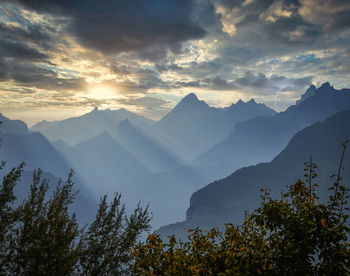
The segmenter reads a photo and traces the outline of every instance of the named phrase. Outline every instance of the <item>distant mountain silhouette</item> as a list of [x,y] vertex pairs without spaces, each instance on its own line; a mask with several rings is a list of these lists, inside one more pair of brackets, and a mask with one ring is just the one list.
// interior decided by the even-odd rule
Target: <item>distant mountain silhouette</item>
[[[332,183],[331,175],[337,172],[342,148],[339,144],[350,138],[350,110],[336,114],[322,122],[315,123],[299,132],[292,138],[285,149],[270,162],[243,168],[236,171],[228,177],[210,184],[191,195],[190,206],[187,212],[185,221],[160,228],[158,232],[165,236],[175,233],[184,239],[187,235],[187,229],[198,227],[206,228],[217,227],[223,227],[224,223],[241,224],[245,210],[252,210],[260,205],[260,188],[269,188],[273,197],[279,197],[280,190],[285,190],[287,185],[292,185],[298,178],[303,179],[304,171],[304,162],[308,161],[310,154],[319,167],[317,171],[319,177],[315,180],[320,184],[319,190],[323,201],[328,193],[327,189]],[[350,153],[348,149],[344,163],[345,170],[343,172],[344,182],[350,189]]]
[[177,148],[188,161],[196,156],[204,152],[217,143],[221,142],[232,130],[236,123],[258,116],[270,116],[276,114],[273,110],[267,107],[263,104],[258,104],[253,100],[246,103],[240,101],[226,108],[217,108],[211,107],[203,101],[200,101],[195,94],[190,93],[177,104],[174,109],[161,119],[156,125],[173,141]]
[[136,126],[148,130],[154,122],[143,117],[132,113],[124,109],[112,110],[99,110],[96,108],[88,113],[81,116],[67,119],[57,122],[57,121],[49,123],[47,122],[42,122],[33,126],[31,130],[39,131],[47,137],[51,141],[61,140],[70,145],[73,146],[83,141],[87,140],[107,131],[112,133],[118,124],[123,120],[128,119]]
[[[269,117],[257,117],[244,122],[238,123],[233,130],[224,141],[216,145],[208,151],[196,159],[195,164],[197,164],[208,167],[220,177],[224,176],[241,167],[254,164],[265,161],[269,161],[285,147],[292,136],[298,131],[315,122],[323,120],[339,111],[350,109],[350,89],[335,90],[329,83],[325,83],[315,91],[315,95],[307,97],[297,105],[291,106],[285,111]],[[308,93],[314,93],[311,86]]]

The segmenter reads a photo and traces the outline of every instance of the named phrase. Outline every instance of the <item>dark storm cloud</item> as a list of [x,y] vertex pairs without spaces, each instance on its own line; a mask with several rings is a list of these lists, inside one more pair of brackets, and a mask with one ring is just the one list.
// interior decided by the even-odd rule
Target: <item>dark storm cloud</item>
[[175,83],[174,87],[178,87],[177,88],[181,87],[198,88],[205,86],[199,81],[190,81],[186,82],[182,81],[179,81]]
[[235,80],[235,84],[245,90],[255,90],[260,92],[263,94],[275,93],[279,90],[284,91],[299,91],[312,83],[313,76],[309,76],[300,78],[288,78],[284,76],[274,75],[268,77],[262,73],[255,74],[251,72],[246,72],[244,77]]
[[[192,20],[193,0],[131,0],[127,1],[121,0],[109,0],[103,1],[87,0],[83,1],[63,0],[37,0],[33,1],[25,0],[16,0],[25,6],[40,12],[48,12],[54,14],[69,15],[71,22],[70,28],[84,46],[90,47],[106,53],[114,53],[124,51],[137,51],[146,49],[152,46],[162,46],[175,52],[178,47],[178,43],[192,39],[196,39],[204,36],[206,32]],[[157,58],[156,53],[147,51],[142,53],[150,58]]]
[[301,0],[302,8],[300,9],[300,13],[304,18],[306,20],[314,24],[322,26],[325,31],[330,32],[336,31],[348,28],[350,27],[350,2],[347,0],[325,0],[321,1],[317,0]]
[[3,81],[7,79],[8,77],[8,72],[6,63],[4,62],[0,59],[0,81]]
[[45,60],[49,57],[44,53],[43,53],[36,49],[31,47],[26,44],[19,41],[13,41],[1,40],[0,47],[0,56],[3,58],[13,58],[22,60],[37,61],[41,60]]
[[273,75],[269,77],[262,73],[255,74],[252,72],[246,72],[243,77],[231,80],[225,80],[218,76],[214,78],[207,78],[199,81],[181,82],[176,82],[174,87],[179,87],[208,88],[212,90],[223,91],[228,90],[239,90],[249,92],[253,92],[254,90],[258,94],[274,94],[277,90],[286,91],[299,91],[303,89],[307,86],[311,84],[314,77],[310,76],[299,78],[288,78],[284,76],[278,75]]
[[228,81],[223,79],[219,76],[215,76],[214,78],[206,78],[202,80],[191,81],[185,82],[187,81],[179,81],[174,83],[173,87],[178,88],[182,87],[199,88],[208,88],[212,90],[220,91],[229,90],[233,90],[237,88],[233,81]]
[[50,40],[50,35],[38,25],[30,25],[25,29],[19,26],[13,26],[4,24],[0,24],[0,32],[2,35],[2,39],[19,39],[36,43],[46,42]]
[[84,80],[79,78],[75,79],[66,79],[61,77],[54,71],[46,68],[42,68],[34,64],[29,62],[25,62],[19,63],[10,61],[0,60],[0,81],[7,81],[12,80],[20,84],[28,86],[42,89],[53,90],[65,90],[78,89],[84,87]]

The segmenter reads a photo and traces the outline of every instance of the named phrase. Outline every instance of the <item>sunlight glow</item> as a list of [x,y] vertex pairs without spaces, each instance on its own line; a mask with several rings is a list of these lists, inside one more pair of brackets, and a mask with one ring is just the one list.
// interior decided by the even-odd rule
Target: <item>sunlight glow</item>
[[98,99],[111,99],[116,97],[116,94],[114,89],[105,85],[97,85],[99,86],[94,86],[89,89],[89,93],[91,98]]

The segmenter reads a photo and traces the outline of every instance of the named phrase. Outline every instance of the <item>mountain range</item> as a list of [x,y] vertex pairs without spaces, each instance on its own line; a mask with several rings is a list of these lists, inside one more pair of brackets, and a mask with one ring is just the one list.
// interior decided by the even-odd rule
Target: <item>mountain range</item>
[[[70,166],[61,155],[47,139],[40,133],[29,133],[27,126],[24,122],[16,120],[10,120],[0,113],[0,120],[2,121],[1,130],[0,160],[7,162],[0,175],[2,176],[11,169],[19,165],[20,163],[25,162],[25,165],[21,181],[16,189],[19,202],[24,199],[25,195],[29,193],[29,188],[31,183],[33,170],[39,168],[43,170],[43,178],[49,179],[49,190],[52,191],[60,178],[65,179],[70,171]],[[75,203],[72,207],[72,211],[82,214],[79,223],[84,224],[91,220],[97,207],[97,202],[79,178],[75,177],[75,191],[80,191],[77,195]]]
[[[251,165],[270,160],[280,152],[284,148],[295,133],[315,122],[323,120],[337,112],[350,109],[350,89],[335,90],[328,82],[323,84],[313,92],[313,85],[309,88],[298,104],[291,106],[285,111],[269,117],[257,117],[237,124],[227,138],[197,158],[194,163],[203,166],[207,167],[218,173],[217,177],[226,175],[243,166]],[[314,96],[309,94],[314,92]]]
[[259,116],[270,116],[277,113],[263,104],[257,104],[253,99],[245,103],[240,99],[237,103],[225,108],[219,108],[211,107],[203,101],[200,101],[195,94],[190,93],[179,102],[172,111],[171,111],[156,124],[169,138],[177,146],[177,150],[183,154],[186,160],[191,160],[198,155],[210,149],[211,147],[220,142],[230,133],[236,123]]
[[[209,189],[217,179],[223,179],[242,167],[254,165],[258,168],[247,173],[251,179],[263,179],[263,174],[272,174],[280,167],[259,162],[274,162],[296,133],[343,110],[350,109],[350,89],[335,90],[328,82],[317,88],[311,85],[298,102],[283,112],[277,113],[263,104],[256,103],[253,99],[247,102],[239,101],[225,108],[215,108],[200,100],[192,92],[183,98],[168,114],[158,121],[153,121],[123,109],[113,110],[100,110],[96,108],[90,112],[81,116],[53,122],[42,121],[28,130],[25,123],[8,119],[1,115],[3,145],[0,149],[1,159],[8,160],[9,166],[14,166],[22,161],[26,161],[28,171],[40,166],[49,175],[56,179],[67,174],[70,168],[74,169],[78,186],[91,204],[83,210],[96,207],[96,202],[102,194],[121,192],[126,206],[132,208],[140,201],[145,205],[150,202],[150,209],[154,215],[152,226],[157,228],[163,225],[185,220],[174,228],[161,228],[160,233],[167,233],[167,229],[182,229],[186,226],[221,224],[227,219],[236,219],[240,213],[238,206],[247,206],[256,201],[243,202],[255,186],[243,181],[232,190],[242,198],[242,203],[231,196],[233,192],[228,188],[226,199],[223,191]],[[230,212],[236,214],[232,218],[225,215]],[[291,181],[296,175],[293,171],[290,176]],[[231,181],[220,180],[219,183],[231,183]],[[301,160],[287,156],[296,162]]]
[[[203,229],[209,229],[213,227],[219,227],[223,229],[225,223],[242,224],[246,209],[251,211],[260,206],[260,188],[269,190],[273,198],[278,198],[280,191],[284,190],[299,179],[304,179],[304,162],[311,160],[317,164],[317,170],[318,178],[314,180],[319,184],[319,193],[323,201],[327,200],[328,190],[334,180],[329,177],[337,173],[342,151],[341,143],[350,138],[350,110],[338,113],[323,121],[315,123],[294,135],[286,147],[270,162],[242,168],[236,171],[227,177],[212,183],[192,194],[190,201],[190,206],[187,212],[185,221],[160,228],[158,232],[165,237],[175,233],[184,240],[187,236],[187,230],[199,227]],[[350,158],[348,153],[343,164],[345,169],[342,173],[344,183],[349,187],[350,179]]]

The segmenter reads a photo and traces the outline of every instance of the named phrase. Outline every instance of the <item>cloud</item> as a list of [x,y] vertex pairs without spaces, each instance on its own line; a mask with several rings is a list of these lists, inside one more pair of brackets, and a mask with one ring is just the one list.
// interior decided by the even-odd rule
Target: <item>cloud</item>
[[67,31],[71,31],[84,46],[93,48],[105,53],[116,53],[126,51],[143,51],[144,55],[152,47],[160,47],[172,50],[177,47],[178,43],[189,40],[201,38],[205,35],[205,31],[192,20],[192,13],[194,6],[194,0],[153,0],[149,1],[139,0],[108,0],[104,1],[86,0],[77,1],[63,0],[39,0],[34,1],[22,0],[17,0],[17,2],[36,11],[68,16],[70,24]]
[[[7,95],[2,100],[13,106],[64,106],[83,108],[98,105],[108,108],[126,107],[154,118],[163,114],[191,89],[210,102],[222,105],[232,100],[255,98],[273,106],[276,91],[282,90],[279,101],[285,106],[294,102],[309,84],[329,81],[338,88],[349,86],[350,54],[348,47],[350,43],[349,20],[349,2],[344,0],[186,0],[106,0],[102,1],[88,0],[14,0],[2,2],[0,8],[0,92]],[[93,99],[91,91],[92,87],[100,90],[107,89],[115,99],[105,99],[94,94],[97,99]]]
[[225,80],[218,76],[201,80],[184,82],[176,82],[173,86],[177,88],[181,87],[188,88],[186,87],[195,88],[205,88],[214,91],[235,91],[244,94],[248,94],[251,96],[264,96],[275,95],[276,91],[285,92],[292,92],[299,93],[312,83],[313,76],[309,76],[298,78],[291,78],[281,75],[271,75],[269,77],[262,73],[256,73],[249,71],[244,73],[243,77],[232,79],[232,75],[230,80]]
[[47,55],[41,52],[36,49],[29,46],[24,43],[11,41],[1,40],[0,49],[0,56],[3,58],[14,58],[24,60],[36,61],[49,59]]
[[0,31],[2,34],[2,38],[12,39],[14,38],[32,42],[37,44],[40,43],[47,42],[51,39],[49,34],[39,25],[35,25],[35,24],[27,26],[27,28],[23,28],[19,23],[13,22],[11,23],[4,23],[0,24]]
[[84,80],[79,78],[73,79],[60,77],[57,73],[49,69],[39,67],[34,64],[30,63],[21,63],[5,62],[0,60],[0,81],[8,81],[12,80],[18,84],[24,85],[28,87],[33,87],[42,89],[53,90],[69,90],[80,89],[85,86]]
[[314,77],[310,76],[299,78],[288,78],[284,76],[276,75],[272,75],[268,78],[264,73],[255,74],[251,72],[246,72],[244,76],[235,80],[235,84],[243,90],[252,92],[258,94],[272,95],[276,93],[276,91],[294,91],[299,93],[303,89],[307,86],[311,84]]
[[345,29],[350,27],[350,2],[347,0],[324,0],[320,1],[314,0],[301,0],[301,5],[299,9],[300,15],[307,21],[313,24],[320,25],[325,31],[330,32],[337,30]]

